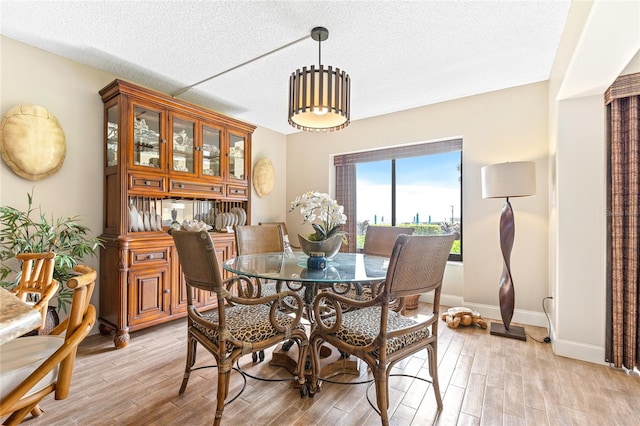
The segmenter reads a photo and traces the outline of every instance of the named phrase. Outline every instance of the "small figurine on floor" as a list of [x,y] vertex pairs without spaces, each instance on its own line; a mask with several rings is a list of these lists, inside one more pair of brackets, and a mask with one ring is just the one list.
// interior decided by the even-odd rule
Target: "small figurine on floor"
[[483,329],[487,329],[487,323],[481,316],[479,313],[468,308],[460,307],[449,308],[449,310],[441,315],[441,319],[447,323],[448,327],[453,329],[457,328],[460,324],[466,326],[473,325],[477,325]]

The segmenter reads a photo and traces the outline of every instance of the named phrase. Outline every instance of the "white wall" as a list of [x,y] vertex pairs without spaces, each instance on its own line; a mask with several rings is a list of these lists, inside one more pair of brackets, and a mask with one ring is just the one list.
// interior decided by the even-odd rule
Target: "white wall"
[[[512,256],[512,264],[516,293],[516,310],[513,321],[546,326],[546,320],[541,311],[541,300],[548,292],[547,273],[547,177],[548,157],[547,122],[547,82],[533,84],[461,99],[354,122],[348,127],[338,132],[320,133],[296,133],[287,137],[287,200],[291,201],[297,195],[309,190],[319,190],[334,193],[332,156],[348,152],[457,137],[463,137],[463,187],[464,255],[463,271],[451,270],[443,286],[443,301],[454,302],[475,308],[487,317],[500,319],[497,293],[502,264],[499,246],[498,226],[500,211],[505,200],[482,200],[481,195],[480,168],[484,165],[507,161],[529,160],[536,162],[538,192],[536,196],[512,200],[516,218],[517,233]],[[300,226],[301,218],[293,213],[287,216],[287,225],[291,234],[309,231]]]
[[[102,144],[103,110],[98,90],[114,79],[112,75],[93,69],[31,47],[2,36],[1,41],[1,89],[0,112],[3,116],[13,107],[22,104],[34,104],[42,106],[56,116],[62,127],[66,137],[67,151],[63,166],[56,174],[38,181],[30,181],[17,176],[3,161],[0,166],[0,204],[27,209],[27,193],[33,190],[35,204],[42,206],[42,212],[56,216],[80,216],[82,223],[90,228],[94,237],[102,233],[103,179],[103,157]],[[89,258],[85,263],[98,268],[98,258]],[[94,303],[97,303],[98,291],[94,291]]]
[[259,126],[255,131],[252,138],[252,168],[261,158],[267,158],[271,160],[275,173],[275,180],[273,192],[263,197],[259,197],[252,185],[251,224],[257,224],[261,222],[286,221],[285,212],[287,211],[282,208],[286,201],[286,183],[287,179],[286,156],[286,139],[285,135],[273,131]]
[[550,79],[549,92],[551,173],[550,186],[550,292],[554,297],[552,313],[552,334],[555,354],[604,364],[606,309],[606,134],[604,92],[622,71],[628,72],[635,67],[633,59],[640,48],[640,2],[573,2]]

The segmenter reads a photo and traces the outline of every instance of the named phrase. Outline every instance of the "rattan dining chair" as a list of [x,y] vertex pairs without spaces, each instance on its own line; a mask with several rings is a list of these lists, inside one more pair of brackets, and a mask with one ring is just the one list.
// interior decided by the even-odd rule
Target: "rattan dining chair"
[[[351,354],[365,361],[372,370],[375,381],[377,408],[384,426],[389,424],[387,411],[389,406],[388,383],[391,370],[397,362],[426,348],[429,359],[429,370],[438,408],[442,410],[442,401],[439,388],[437,366],[437,354],[438,316],[442,278],[455,234],[444,235],[415,236],[399,235],[394,246],[384,284],[374,299],[367,301],[358,301],[330,292],[323,292],[316,297],[313,307],[318,321],[310,336],[310,351],[313,371],[310,388],[312,394],[318,391],[322,378],[318,376],[320,369],[320,347],[326,342],[338,348],[342,353]],[[430,291],[434,292],[432,313],[425,317],[406,317],[390,308],[392,298]],[[330,307],[335,311],[333,316],[320,318],[320,309],[325,310]],[[342,305],[353,305],[356,309],[345,312]]]
[[49,335],[30,336],[15,339],[0,346],[0,409],[0,417],[11,414],[5,421],[4,425],[17,425],[30,412],[36,416],[42,413],[38,407],[39,402],[52,391],[56,400],[68,398],[74,366],[78,346],[90,332],[96,320],[96,310],[90,302],[97,274],[95,270],[87,266],[79,265],[74,270],[82,275],[71,278],[66,285],[73,290],[72,302],[68,317],[51,331]]
[[[266,226],[244,225],[235,227],[234,231],[236,244],[236,250],[238,255],[244,255],[275,252],[284,252],[284,243],[282,229],[279,225],[275,225]],[[277,293],[277,283],[273,282],[266,282],[258,278],[254,278],[255,288],[254,296],[269,296]],[[260,351],[251,355],[254,362],[260,361],[264,361],[264,351]]]
[[40,330],[44,329],[46,323],[48,304],[51,299],[57,292],[59,288],[58,282],[53,278],[55,255],[52,251],[42,253],[21,253],[15,257],[22,262],[22,270],[19,283],[12,291],[23,301],[31,305],[41,313],[42,319]]
[[[303,306],[302,300],[295,292],[287,291],[263,297],[255,297],[252,281],[242,276],[236,276],[223,280],[213,241],[208,232],[171,231],[188,290],[195,288],[216,293],[217,297],[217,308],[201,314],[195,306],[192,291],[187,291],[188,314],[187,329],[187,356],[184,376],[179,393],[184,393],[196,359],[196,351],[198,342],[213,355],[217,362],[218,378],[216,411],[214,425],[220,424],[229,388],[230,374],[234,364],[241,356],[263,350],[289,339],[293,339],[299,346],[297,381],[303,386],[305,382],[304,369],[308,343],[304,327],[300,323]],[[285,314],[276,308],[284,297],[296,299],[298,309],[291,314]]]
[[[262,223],[258,226],[252,225],[236,226],[235,230],[236,250],[238,255],[246,255],[278,252],[282,252],[286,251],[284,239],[284,233],[286,228],[283,228],[283,223],[274,223],[270,224]],[[291,282],[281,283],[256,279],[256,294],[263,296],[271,295],[283,289],[295,291],[302,297],[304,289],[301,284],[295,284]],[[286,298],[284,304],[280,308],[286,310],[296,309],[294,302],[292,307],[288,306],[288,301]]]
[[282,230],[285,249],[285,251],[299,250],[302,248],[298,244],[296,239],[296,242],[291,242],[291,239],[288,233],[287,227],[285,222],[259,222],[259,225],[275,225],[280,226]]
[[366,231],[363,249],[363,253],[373,255],[390,257],[394,247],[396,239],[400,235],[412,235],[415,230],[413,227],[387,226],[382,226],[368,225]]
[[[377,256],[390,257],[396,240],[399,235],[412,235],[415,229],[411,227],[385,226],[379,226],[369,225],[366,230],[364,244],[362,252],[366,255],[373,255]],[[349,288],[344,288],[340,285],[334,285],[334,291],[347,297],[358,300],[370,300],[379,290],[383,280],[378,283],[374,283],[364,286],[357,283],[349,284]],[[392,308],[397,311],[401,311],[404,307],[404,297],[391,301]]]

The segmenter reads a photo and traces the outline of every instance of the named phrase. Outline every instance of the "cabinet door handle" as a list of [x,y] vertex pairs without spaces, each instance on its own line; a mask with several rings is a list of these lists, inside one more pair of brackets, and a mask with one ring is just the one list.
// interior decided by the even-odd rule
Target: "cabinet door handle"
[[154,258],[152,254],[148,254],[150,255],[147,255],[147,259],[150,260],[152,260]]
[[163,293],[167,294],[170,293],[170,289],[164,289]]
[[166,143],[166,139],[165,138],[161,138],[160,141],[162,143]]
[[183,187],[184,189],[184,184],[179,184],[178,187],[182,189]]
[[147,180],[143,183],[147,186],[150,186],[151,184],[152,183],[148,180]]

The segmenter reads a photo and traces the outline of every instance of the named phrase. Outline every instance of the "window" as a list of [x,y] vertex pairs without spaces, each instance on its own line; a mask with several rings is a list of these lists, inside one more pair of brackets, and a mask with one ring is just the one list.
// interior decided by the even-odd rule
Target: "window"
[[[414,235],[462,232],[462,168],[462,139],[454,139],[336,156],[336,197],[339,203],[345,206],[345,213],[348,217],[347,232],[357,237],[349,239],[349,250],[354,251],[363,247],[365,231],[368,226],[409,226],[415,228]],[[450,260],[462,260],[461,240],[456,240],[452,248]]]

